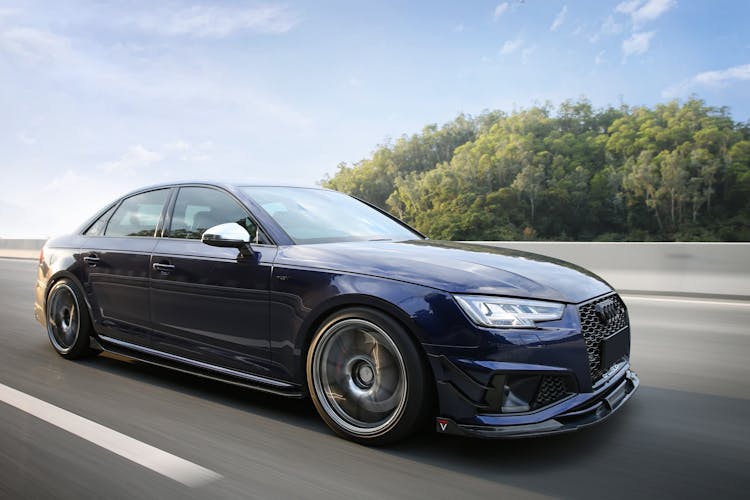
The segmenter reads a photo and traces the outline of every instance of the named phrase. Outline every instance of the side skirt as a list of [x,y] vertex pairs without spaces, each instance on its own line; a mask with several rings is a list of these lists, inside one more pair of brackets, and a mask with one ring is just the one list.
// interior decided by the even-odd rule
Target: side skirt
[[201,362],[100,335],[95,340],[92,336],[92,348],[101,350],[150,364],[226,383],[292,398],[303,398],[305,394],[296,386],[289,383]]

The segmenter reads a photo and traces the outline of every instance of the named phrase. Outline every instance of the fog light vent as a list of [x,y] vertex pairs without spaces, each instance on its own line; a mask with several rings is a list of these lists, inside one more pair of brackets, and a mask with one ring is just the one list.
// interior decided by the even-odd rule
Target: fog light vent
[[558,376],[543,376],[535,398],[532,404],[532,409],[540,408],[556,402],[564,398],[568,393],[566,383],[564,377]]
[[503,389],[503,394],[501,411],[504,413],[515,413],[526,412],[531,409],[531,403],[539,383],[539,376],[534,375],[530,376],[509,375],[505,381]]

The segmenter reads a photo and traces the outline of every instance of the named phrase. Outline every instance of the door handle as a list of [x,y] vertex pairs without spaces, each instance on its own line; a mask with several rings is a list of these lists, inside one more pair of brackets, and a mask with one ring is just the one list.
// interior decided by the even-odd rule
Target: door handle
[[94,267],[100,262],[100,258],[99,258],[94,254],[83,257],[84,262],[86,262],[89,266]]
[[164,273],[168,273],[175,269],[175,266],[170,264],[158,263],[153,263],[152,267],[153,267],[154,270],[159,271]]

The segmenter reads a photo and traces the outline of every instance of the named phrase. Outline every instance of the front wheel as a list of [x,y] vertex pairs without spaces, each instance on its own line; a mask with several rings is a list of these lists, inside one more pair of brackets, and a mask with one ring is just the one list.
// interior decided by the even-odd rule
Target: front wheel
[[47,296],[46,307],[46,320],[48,336],[53,347],[61,356],[71,359],[79,358],[92,353],[89,347],[89,335],[91,331],[91,322],[85,302],[75,283],[68,279],[62,279],[53,285]]
[[331,429],[348,439],[365,444],[380,445],[394,442],[409,435],[420,422],[431,392],[427,381],[425,364],[410,336],[396,321],[378,311],[362,308],[352,308],[340,312],[325,321],[316,333],[307,355],[307,373],[308,387],[318,412]]

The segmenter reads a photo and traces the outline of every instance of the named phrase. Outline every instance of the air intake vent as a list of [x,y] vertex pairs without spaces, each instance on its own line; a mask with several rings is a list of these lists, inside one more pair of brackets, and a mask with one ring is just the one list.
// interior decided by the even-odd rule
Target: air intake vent
[[629,326],[627,311],[623,302],[617,294],[612,294],[579,306],[579,312],[581,327],[587,350],[592,381],[598,381],[610,366],[602,366],[602,340]]

